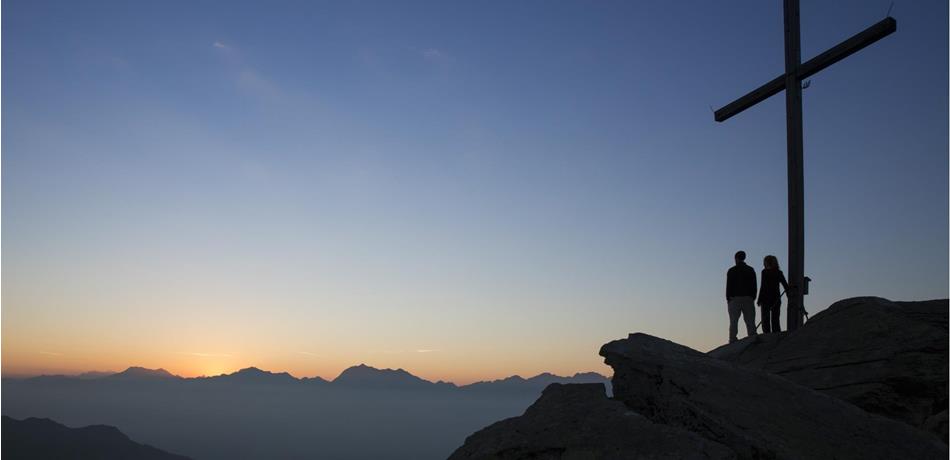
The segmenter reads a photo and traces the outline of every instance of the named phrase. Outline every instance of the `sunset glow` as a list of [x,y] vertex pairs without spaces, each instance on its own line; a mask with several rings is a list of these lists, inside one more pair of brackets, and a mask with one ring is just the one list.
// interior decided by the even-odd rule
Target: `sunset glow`
[[[291,8],[238,2],[222,7],[199,2],[12,2],[3,5],[2,374],[8,376],[116,371],[139,365],[188,377],[228,373],[248,367],[330,380],[353,364],[402,369],[425,379],[461,383],[548,372],[565,375],[588,371],[611,374],[597,353],[602,344],[638,331],[707,351],[727,341],[725,271],[742,248],[757,271],[768,253],[787,263],[785,111],[778,97],[718,125],[709,110],[775,76],[782,66],[781,2],[745,2],[742,15],[725,14],[719,2],[516,2],[350,3],[303,2]],[[813,279],[805,308],[813,314],[846,297],[872,295],[903,301],[947,297],[948,150],[946,4],[900,4],[901,34],[874,45],[873,59],[859,53],[816,77],[805,93],[806,274]],[[801,23],[808,56],[879,20],[889,3],[805,2]]]

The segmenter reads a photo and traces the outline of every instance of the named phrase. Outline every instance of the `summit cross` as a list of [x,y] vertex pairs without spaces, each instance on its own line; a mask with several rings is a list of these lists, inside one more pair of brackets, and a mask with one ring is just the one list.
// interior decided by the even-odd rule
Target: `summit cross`
[[784,0],[784,24],[785,72],[761,86],[714,112],[715,121],[721,122],[784,90],[786,98],[788,201],[788,222],[789,278],[787,318],[787,330],[795,330],[803,324],[805,312],[803,302],[806,285],[804,273],[803,151],[801,81],[896,31],[896,20],[889,16],[811,59],[801,64],[799,0]]

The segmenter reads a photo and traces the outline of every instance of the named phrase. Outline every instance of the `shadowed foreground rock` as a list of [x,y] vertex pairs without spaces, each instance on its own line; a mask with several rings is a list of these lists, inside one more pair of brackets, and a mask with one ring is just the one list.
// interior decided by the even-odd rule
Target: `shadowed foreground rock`
[[838,302],[794,332],[759,336],[704,353],[642,333],[605,344],[599,352],[613,369],[613,399],[604,398],[603,392],[569,386],[551,388],[522,416],[499,422],[469,437],[452,459],[581,458],[656,458],[671,457],[766,459],[888,459],[892,458],[947,459],[949,449],[933,433],[947,434],[948,300],[921,302],[892,302],[877,298],[856,298]]
[[894,302],[873,296],[841,300],[815,316],[801,328],[791,333],[765,335],[723,346],[708,353],[713,357],[765,370],[806,386],[852,403],[869,412],[895,419],[934,432],[947,443],[948,345],[948,303],[947,299],[922,302]]
[[604,384],[552,384],[545,389],[541,397],[520,416],[498,422],[469,436],[464,445],[451,456],[449,460],[468,459],[516,459],[527,458],[540,460],[555,459],[717,459],[737,458],[735,453],[724,446],[685,430],[654,423],[625,407],[622,403],[606,398]]
[[615,398],[654,422],[682,428],[729,447],[741,458],[844,458],[883,459],[888,458],[945,459],[948,455],[947,447],[930,434],[896,421],[868,413],[853,405],[767,372],[720,360],[678,344],[644,334],[632,334],[626,339],[610,342],[602,347],[600,353],[615,372],[612,382]]

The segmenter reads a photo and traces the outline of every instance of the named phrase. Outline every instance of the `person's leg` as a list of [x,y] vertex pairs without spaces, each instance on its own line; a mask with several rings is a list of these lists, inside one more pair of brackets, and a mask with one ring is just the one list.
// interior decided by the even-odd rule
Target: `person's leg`
[[756,317],[754,300],[750,297],[744,297],[742,304],[742,315],[745,321],[748,336],[753,336],[757,335],[756,326]]
[[733,343],[737,340],[738,326],[738,321],[741,310],[737,301],[734,299],[727,303],[728,314],[729,318],[729,343]]
[[772,324],[770,320],[770,308],[766,305],[762,305],[760,308],[761,315],[762,317],[761,321],[763,333],[770,333]]
[[774,306],[771,311],[772,327],[772,332],[781,332],[780,324],[781,310],[781,303],[779,300]]

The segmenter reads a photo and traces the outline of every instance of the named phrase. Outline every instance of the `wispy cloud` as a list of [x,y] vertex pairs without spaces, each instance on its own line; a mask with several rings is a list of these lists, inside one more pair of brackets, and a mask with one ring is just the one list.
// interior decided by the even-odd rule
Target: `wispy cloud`
[[391,354],[398,354],[405,353],[405,351],[403,350],[370,350],[370,353]]
[[435,48],[427,48],[422,51],[422,55],[425,59],[430,60],[440,60],[445,58],[447,56],[443,52]]
[[371,350],[370,353],[391,354],[416,353],[432,353],[441,351],[436,349],[429,349],[423,348],[425,349],[403,350],[394,350],[390,349],[384,350]]
[[218,51],[233,70],[232,74],[234,83],[239,91],[265,101],[275,101],[282,97],[282,91],[273,82],[263,76],[261,72],[246,62],[236,46],[218,40],[213,42],[211,46]]
[[307,356],[314,357],[319,357],[319,355],[317,354],[305,351],[296,351],[295,353]]
[[61,356],[65,355],[63,353],[46,351],[38,351],[39,354],[50,356]]
[[218,353],[213,353],[191,352],[175,352],[178,354],[199,357],[234,357],[230,354]]

